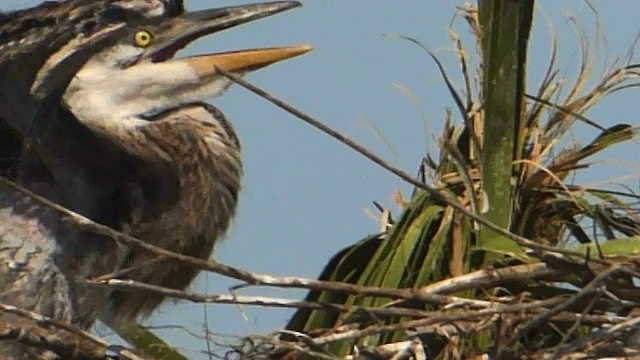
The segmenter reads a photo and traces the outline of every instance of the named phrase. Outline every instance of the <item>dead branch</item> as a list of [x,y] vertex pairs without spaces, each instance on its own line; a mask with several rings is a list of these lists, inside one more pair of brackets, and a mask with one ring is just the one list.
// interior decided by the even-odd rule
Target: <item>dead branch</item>
[[63,359],[76,360],[103,360],[116,354],[121,360],[145,360],[149,358],[139,355],[136,351],[119,346],[114,346],[86,331],[74,327],[68,324],[28,311],[10,305],[0,304],[0,312],[6,312],[25,320],[18,322],[0,322],[0,341],[13,341],[18,342],[26,346],[51,351]]

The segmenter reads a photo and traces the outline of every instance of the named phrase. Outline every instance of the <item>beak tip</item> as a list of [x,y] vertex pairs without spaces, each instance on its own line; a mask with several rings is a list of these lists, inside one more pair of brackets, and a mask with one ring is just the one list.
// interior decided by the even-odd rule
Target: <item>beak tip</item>
[[303,54],[312,51],[314,49],[312,45],[308,44],[304,44],[300,46],[301,54]]
[[315,49],[309,44],[302,44],[300,45],[296,45],[288,47],[289,56],[287,56],[288,58],[300,56],[305,54]]
[[301,56],[315,49],[309,44],[301,44],[287,47],[280,48],[283,50],[281,57],[277,58],[275,62],[279,62],[279,61],[296,57]]

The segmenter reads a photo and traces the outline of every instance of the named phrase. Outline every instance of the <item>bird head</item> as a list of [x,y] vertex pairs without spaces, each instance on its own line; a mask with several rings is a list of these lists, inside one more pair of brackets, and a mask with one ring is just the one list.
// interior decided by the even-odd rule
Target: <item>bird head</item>
[[118,37],[113,44],[92,56],[77,73],[66,89],[63,99],[67,107],[81,119],[101,117],[106,118],[137,116],[147,113],[160,111],[186,103],[220,95],[229,87],[231,81],[217,71],[218,68],[241,75],[305,53],[311,50],[311,46],[305,45],[248,49],[198,55],[184,58],[173,58],[177,52],[198,38],[300,6],[298,1],[280,1],[276,2],[236,6],[185,13],[158,23],[139,24],[134,27],[126,27],[113,33]]

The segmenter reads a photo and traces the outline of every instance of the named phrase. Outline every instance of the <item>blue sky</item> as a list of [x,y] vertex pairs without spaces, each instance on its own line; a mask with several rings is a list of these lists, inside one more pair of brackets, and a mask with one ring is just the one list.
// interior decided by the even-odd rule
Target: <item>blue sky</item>
[[[446,30],[456,8],[464,3],[456,0],[421,1],[417,0],[308,0],[304,7],[196,42],[183,53],[188,54],[235,48],[308,43],[316,47],[312,53],[271,67],[249,76],[249,80],[346,134],[408,172],[414,173],[427,148],[435,155],[434,138],[439,134],[446,107],[454,107],[434,63],[417,47],[406,42],[382,37],[382,33],[395,33],[415,37],[440,56],[456,84],[462,84]],[[347,148],[243,89],[234,86],[223,98],[211,100],[224,111],[235,125],[243,145],[246,176],[238,216],[226,240],[218,247],[214,256],[216,260],[255,272],[315,277],[332,254],[341,248],[377,231],[378,225],[363,212],[368,209],[375,213],[371,201],[376,200],[396,210],[390,201],[391,193],[398,188],[408,195],[408,186]],[[574,16],[584,24],[590,37],[594,28],[594,17],[583,0],[546,1],[539,1],[529,60],[531,70],[528,87],[535,90],[549,59],[549,27],[545,17],[549,17],[558,37],[561,69],[571,76],[578,67],[576,34],[567,16]],[[208,305],[208,324],[212,332],[223,334],[265,333],[282,327],[291,313],[287,310]],[[636,0],[593,2],[599,11],[601,28],[607,41],[606,50],[610,56],[625,55],[640,29],[632,14],[640,14],[640,3]],[[577,180],[595,184],[616,178],[638,191],[640,167],[636,159],[639,148],[638,142],[606,152],[597,160],[614,162],[614,166],[600,165]],[[620,122],[637,125],[637,92],[632,90],[613,96],[593,109],[588,116],[606,126]],[[167,305],[149,322],[153,325],[177,324],[201,334],[204,314],[203,305],[180,303]],[[206,358],[197,351],[205,349],[205,342],[179,330],[162,331],[172,344],[193,351],[188,353],[193,359]],[[224,295],[236,282],[210,274],[199,278],[192,290]],[[239,293],[296,298],[303,296],[303,292],[260,288]],[[239,1],[185,0],[190,9],[245,3]],[[33,5],[40,1],[4,0],[2,8],[6,10]],[[598,134],[582,126],[575,136],[585,144]],[[421,108],[416,108],[393,84],[408,88],[419,101]],[[594,73],[598,73],[605,58],[605,49],[601,47]],[[466,37],[467,27],[459,20],[456,29]]]

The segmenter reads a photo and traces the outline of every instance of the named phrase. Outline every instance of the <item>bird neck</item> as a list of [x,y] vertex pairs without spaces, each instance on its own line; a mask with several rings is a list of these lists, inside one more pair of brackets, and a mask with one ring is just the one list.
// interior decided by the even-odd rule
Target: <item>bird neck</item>
[[[222,114],[217,111],[218,118],[200,106],[195,106],[188,109],[180,109],[150,120],[132,117],[124,119],[83,119],[84,124],[100,137],[138,159],[139,167],[149,167],[152,181],[146,181],[161,191],[153,195],[145,194],[143,198],[164,202],[163,195],[169,193],[174,201],[170,206],[161,206],[168,210],[159,216],[157,221],[163,225],[154,229],[167,233],[182,233],[181,238],[197,235],[218,238],[227,230],[230,220],[235,214],[242,171],[239,145],[234,133],[225,119],[218,119]],[[144,208],[157,208],[156,204],[150,204]],[[155,227],[148,222],[149,229]],[[169,184],[163,182],[178,180]]]
[[95,65],[90,61],[76,76],[67,87],[63,99],[66,105],[82,122],[107,120],[117,118],[138,117],[142,114],[154,113],[179,107],[183,104],[199,101],[202,99],[219,96],[231,86],[232,82],[226,78],[218,76],[203,78],[192,68],[187,63],[178,61],[162,63],[141,63],[126,69],[121,69],[105,67],[98,58]]
[[205,122],[196,122],[178,118],[165,121],[154,122],[152,126],[144,128],[146,141],[154,144],[155,151],[172,160],[172,164],[175,168],[180,192],[180,205],[174,209],[175,213],[190,212],[172,217],[183,221],[187,219],[203,219],[202,224],[190,224],[204,233],[210,230],[215,232],[202,235],[218,238],[226,231],[230,220],[235,213],[242,172],[240,151],[221,128],[216,125]]

